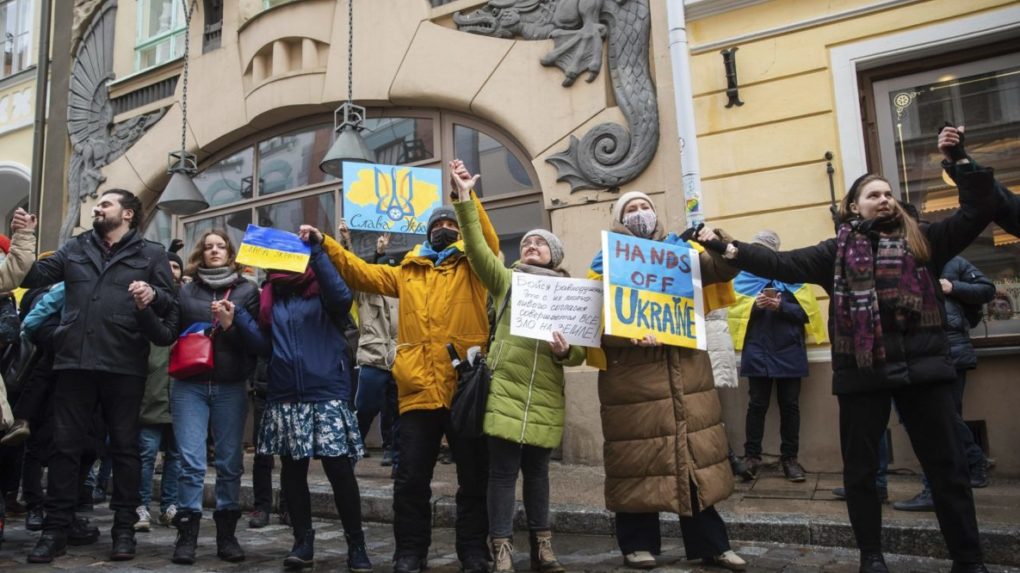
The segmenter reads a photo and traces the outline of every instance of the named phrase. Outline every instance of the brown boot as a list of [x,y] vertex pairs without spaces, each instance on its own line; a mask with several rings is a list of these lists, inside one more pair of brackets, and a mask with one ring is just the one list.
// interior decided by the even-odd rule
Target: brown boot
[[552,536],[550,530],[532,530],[529,537],[531,552],[531,570],[542,573],[562,573],[566,570],[557,560],[551,544]]
[[491,549],[493,558],[492,569],[493,573],[514,573],[512,538],[492,538],[491,543]]

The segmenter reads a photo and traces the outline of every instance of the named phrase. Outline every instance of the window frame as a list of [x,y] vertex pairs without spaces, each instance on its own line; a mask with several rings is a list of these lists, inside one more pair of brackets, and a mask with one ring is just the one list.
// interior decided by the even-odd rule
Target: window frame
[[18,30],[10,39],[4,38],[4,54],[9,42],[11,47],[12,61],[18,53],[15,51],[20,39],[24,38],[27,46],[23,60],[16,65],[13,60],[10,73],[4,73],[3,67],[0,67],[0,79],[9,78],[31,68],[34,64],[33,55],[33,46],[32,42],[35,22],[34,0],[0,0],[0,7],[14,5],[16,22],[20,25],[27,13],[28,21],[27,28]]
[[[155,0],[139,0],[136,5],[136,31],[134,51],[134,73],[141,72],[152,69],[182,57],[184,53],[175,56],[176,50],[177,35],[190,33],[186,19],[177,22],[179,16],[178,7],[178,0],[172,0],[171,26],[169,30],[147,38],[142,39],[143,31],[145,22],[143,21],[146,7],[150,7]],[[169,40],[171,56],[162,61],[157,61],[147,66],[143,67],[141,62],[142,52]]]

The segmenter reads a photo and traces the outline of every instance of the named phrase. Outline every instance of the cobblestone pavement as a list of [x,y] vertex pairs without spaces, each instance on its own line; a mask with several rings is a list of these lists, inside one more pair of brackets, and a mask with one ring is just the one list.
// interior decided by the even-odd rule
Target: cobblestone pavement
[[[210,512],[206,512],[199,541],[200,547],[198,563],[192,567],[174,565],[169,562],[176,531],[153,524],[151,533],[137,533],[138,555],[132,562],[108,562],[107,555],[110,547],[108,533],[113,514],[106,508],[95,511],[91,517],[104,533],[98,544],[82,547],[69,547],[67,555],[48,565],[27,565],[24,559],[39,533],[27,532],[19,518],[9,520],[5,541],[0,552],[0,570],[25,572],[102,571],[176,571],[187,572],[212,571],[265,572],[283,570],[281,563],[292,543],[290,528],[275,522],[263,529],[246,529],[246,517],[239,525],[239,539],[247,554],[247,561],[232,565],[215,557],[215,531]],[[749,561],[749,571],[781,571],[785,573],[855,573],[858,566],[856,552],[842,549],[759,543],[736,543],[734,548]],[[555,546],[563,563],[569,571],[624,571],[614,539],[607,536],[561,535],[555,538]],[[346,571],[346,550],[339,521],[316,520],[316,571]],[[365,527],[369,550],[378,573],[390,572],[393,547],[392,529],[389,524],[370,523]],[[453,546],[454,535],[451,529],[436,529],[429,559],[430,571],[437,573],[455,572],[459,569]],[[665,539],[658,571],[718,572],[723,570],[704,567],[684,559],[682,542],[678,539]],[[932,573],[949,571],[949,562],[923,558],[888,556],[889,565],[894,573]],[[528,571],[527,536],[518,532],[516,539],[516,566],[519,571]],[[995,573],[1020,572],[1017,568],[993,567]]]

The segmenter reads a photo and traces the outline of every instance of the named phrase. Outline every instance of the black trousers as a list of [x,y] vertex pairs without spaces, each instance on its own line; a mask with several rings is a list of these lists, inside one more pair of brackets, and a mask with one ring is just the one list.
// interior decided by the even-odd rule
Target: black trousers
[[799,397],[801,385],[801,378],[783,378],[751,377],[749,381],[749,402],[746,417],[746,441],[744,447],[746,457],[760,458],[762,454],[762,444],[766,414],[770,404],[773,384],[776,388],[776,396],[780,414],[781,459],[797,458],[799,449],[799,432],[800,424]]
[[58,372],[53,395],[54,417],[54,437],[52,454],[49,461],[49,472],[44,529],[48,531],[62,531],[70,527],[78,494],[78,479],[82,452],[87,448],[94,413],[98,404],[110,441],[108,450],[113,466],[113,491],[110,504],[115,513],[112,533],[133,533],[133,525],[138,520],[134,510],[140,503],[139,411],[144,388],[145,378],[97,371],[65,370]]
[[458,438],[450,427],[450,414],[447,408],[432,410],[413,410],[400,415],[399,447],[400,455],[394,486],[394,532],[396,544],[394,560],[404,557],[425,558],[431,543],[432,512],[431,507],[431,482],[443,435],[447,434],[456,466],[458,487],[456,497],[456,546],[458,557],[462,560],[469,556],[487,555],[488,523],[486,501],[488,458],[485,438],[473,439]]
[[[704,559],[718,556],[730,549],[726,525],[714,507],[699,509],[697,502],[697,490],[692,482],[691,491],[693,506],[693,516],[680,516],[679,520],[687,559]],[[661,551],[661,533],[658,513],[627,513],[617,512],[615,516],[615,529],[619,546],[624,555],[638,551],[646,551],[658,555]]]
[[888,422],[893,398],[915,452],[931,485],[936,514],[951,557],[959,562],[981,562],[982,556],[966,457],[955,428],[955,412],[952,384],[933,384],[906,387],[889,391],[839,395],[840,415],[840,432],[848,513],[858,546],[863,551],[881,551],[881,505],[875,483],[879,464],[879,444]]
[[[254,505],[254,509],[269,513],[272,509],[272,473],[275,463],[275,457],[271,455],[265,455],[256,453],[253,460],[252,473]],[[266,403],[265,396],[256,392],[252,394],[253,418],[253,433],[252,440],[257,449],[261,426],[261,422]],[[281,497],[283,492],[281,487]]]

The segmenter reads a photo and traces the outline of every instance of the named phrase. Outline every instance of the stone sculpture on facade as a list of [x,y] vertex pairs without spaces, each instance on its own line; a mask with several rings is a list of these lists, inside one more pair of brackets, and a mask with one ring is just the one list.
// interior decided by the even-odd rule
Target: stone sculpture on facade
[[586,81],[593,82],[601,71],[603,39],[608,38],[608,65],[616,101],[628,123],[627,127],[614,123],[602,123],[593,128],[579,140],[571,135],[568,149],[546,159],[558,169],[557,180],[569,182],[572,192],[584,189],[601,189],[618,187],[636,178],[650,163],[658,147],[659,121],[655,88],[651,78],[649,59],[650,17],[648,0],[490,0],[485,6],[469,14],[456,13],[452,18],[461,31],[501,38],[520,37],[529,40],[553,39],[555,48],[541,59],[541,65],[559,67],[565,74],[564,87],[570,87],[578,76],[587,73]]
[[69,169],[67,194],[68,208],[60,233],[62,241],[69,238],[80,221],[81,206],[87,199],[96,197],[98,188],[106,179],[100,170],[119,157],[162,117],[166,110],[160,110],[141,115],[117,124],[113,123],[113,110],[109,97],[108,82],[113,79],[113,51],[117,0],[106,0],[98,9],[89,12],[89,23],[78,46],[71,73],[68,107],[68,132],[72,150]]

